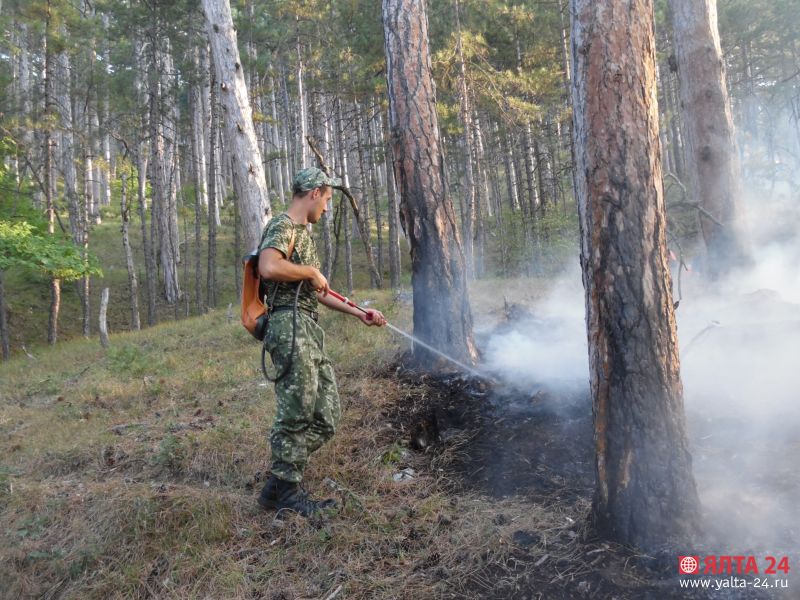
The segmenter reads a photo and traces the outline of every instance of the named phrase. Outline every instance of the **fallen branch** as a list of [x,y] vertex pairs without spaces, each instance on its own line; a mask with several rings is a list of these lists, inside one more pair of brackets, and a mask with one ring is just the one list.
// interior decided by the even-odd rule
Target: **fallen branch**
[[326,596],[324,600],[333,600],[341,591],[343,586],[340,584],[332,593],[327,596]]

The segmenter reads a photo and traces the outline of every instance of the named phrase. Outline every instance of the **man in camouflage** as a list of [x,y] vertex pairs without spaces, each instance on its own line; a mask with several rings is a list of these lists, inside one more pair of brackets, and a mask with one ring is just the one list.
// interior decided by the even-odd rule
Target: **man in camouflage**
[[[333,436],[341,415],[340,403],[333,368],[325,350],[325,335],[317,320],[318,303],[359,318],[364,324],[382,326],[387,322],[379,311],[371,310],[363,313],[327,295],[328,282],[321,272],[315,246],[306,224],[318,222],[332,197],[332,186],[340,185],[340,179],[329,178],[323,171],[312,167],[297,172],[292,185],[293,197],[288,211],[271,219],[264,230],[259,248],[259,274],[267,283],[267,294],[273,307],[265,340],[266,346],[279,373],[289,364],[287,374],[276,383],[277,410],[270,438],[272,454],[272,475],[263,488],[258,501],[263,508],[290,509],[307,516],[322,509],[336,506],[333,500],[313,501],[299,485],[310,455]],[[294,306],[297,287],[300,283],[296,325],[294,330]],[[292,354],[293,334],[296,348]]]

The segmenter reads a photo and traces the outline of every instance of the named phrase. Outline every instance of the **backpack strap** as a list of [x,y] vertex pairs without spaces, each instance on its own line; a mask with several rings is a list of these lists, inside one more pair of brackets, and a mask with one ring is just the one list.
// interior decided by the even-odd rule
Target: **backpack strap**
[[292,231],[290,240],[288,250],[287,260],[291,260],[292,255],[294,251],[295,241],[296,236],[295,225],[289,216],[284,213],[287,219],[289,219],[292,227]]
[[[291,258],[294,252],[296,237],[295,225],[291,218],[285,213],[281,216],[285,216],[291,223],[291,236],[287,251],[287,260],[291,261]],[[270,298],[268,301],[265,293],[264,297],[264,306],[271,310],[275,297],[280,286],[280,282],[275,282],[274,288]]]

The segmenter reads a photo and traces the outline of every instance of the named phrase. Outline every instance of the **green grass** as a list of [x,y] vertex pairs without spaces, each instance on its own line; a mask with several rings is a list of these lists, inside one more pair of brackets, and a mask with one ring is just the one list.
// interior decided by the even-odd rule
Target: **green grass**
[[[93,281],[93,338],[82,338],[79,301],[73,285],[64,286],[59,344],[51,348],[44,343],[49,300],[46,281],[27,273],[5,274],[14,355],[0,366],[0,587],[3,597],[132,598],[149,596],[184,598],[323,598],[342,585],[340,598],[464,596],[507,556],[513,530],[536,527],[558,515],[517,501],[498,502],[452,492],[440,468],[447,460],[407,452],[408,432],[389,428],[387,415],[396,405],[427,392],[396,380],[386,367],[406,344],[384,329],[368,328],[351,318],[323,311],[327,348],[335,365],[345,418],[333,442],[315,454],[306,476],[311,489],[324,495],[323,478],[331,477],[348,491],[336,494],[344,503],[342,513],[321,524],[294,517],[280,523],[259,509],[254,500],[270,464],[267,434],[274,414],[274,391],[261,379],[258,344],[241,328],[236,310],[228,317],[227,303],[234,303],[233,269],[235,264],[229,214],[219,236],[219,307],[204,315],[194,315],[192,245],[186,252],[190,318],[175,319],[175,308],[159,303],[159,325],[130,333],[127,286],[118,219],[110,208],[92,234],[92,247],[103,263],[104,279]],[[515,303],[536,301],[546,278],[483,281],[471,286],[472,306],[481,319],[497,319],[503,312],[504,296]],[[358,301],[370,300],[400,327],[411,330],[411,308],[388,291],[369,290],[360,242],[353,240]],[[103,350],[95,335],[100,288],[111,288],[109,315],[111,346]],[[138,219],[134,217],[131,234],[140,276],[140,315],[145,320],[143,263]],[[392,473],[411,465],[420,476],[400,485],[392,480]],[[514,517],[508,525],[497,525],[493,519],[498,509]],[[341,267],[332,286],[344,291]],[[21,353],[23,343],[34,358]]]
[[[386,365],[404,345],[384,329],[369,328],[342,314],[322,313],[328,348],[336,367],[345,416],[334,441],[315,455],[306,474],[309,487],[319,495],[327,493],[322,480],[329,476],[348,491],[337,495],[344,504],[342,512],[319,524],[295,517],[280,522],[258,508],[254,500],[269,466],[268,432],[274,413],[274,392],[260,377],[258,344],[224,311],[166,323],[139,332],[114,334],[106,351],[94,340],[78,339],[39,349],[35,361],[21,355],[0,366],[0,561],[0,586],[6,597],[125,598],[149,596],[185,598],[324,597],[341,585],[344,598],[401,597],[431,598],[472,593],[476,574],[487,573],[506,558],[513,530],[539,527],[558,515],[514,500],[501,503],[451,491],[439,468],[447,462],[440,456],[432,467],[428,457],[407,451],[407,433],[387,426],[387,413],[410,397],[426,393],[393,378]],[[411,307],[395,301],[391,292],[370,290],[356,294],[379,305],[395,323],[408,325]],[[408,465],[420,474],[414,480],[397,484],[391,474]],[[499,507],[515,520],[498,526],[493,519]],[[477,304],[489,312],[502,309],[502,298]],[[508,285],[515,296],[522,295],[523,283]],[[486,289],[496,289],[502,282],[492,281]]]

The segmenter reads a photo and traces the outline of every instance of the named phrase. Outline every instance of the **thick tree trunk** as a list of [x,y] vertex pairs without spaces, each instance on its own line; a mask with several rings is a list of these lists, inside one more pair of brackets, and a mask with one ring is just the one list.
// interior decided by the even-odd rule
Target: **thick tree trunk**
[[592,511],[593,525],[602,536],[646,549],[673,541],[685,542],[696,527],[699,504],[692,473],[685,425],[676,328],[665,238],[666,224],[658,134],[652,0],[572,0],[574,77],[573,98],[577,159],[577,180],[581,233],[581,259],[586,301],[590,372],[596,448],[596,487]]
[[[444,163],[440,143],[428,39],[428,25],[424,2],[417,0],[383,0],[383,15],[391,133],[395,172],[401,196],[401,206],[411,244],[412,266],[412,282],[414,293],[414,331],[416,336],[458,359],[473,362],[478,358],[472,334],[472,318],[466,286],[466,275],[462,248],[453,206],[447,194]],[[432,356],[419,346],[415,346],[418,360],[432,360]]]
[[673,21],[675,54],[677,62],[680,87],[680,109],[686,137],[686,164],[689,177],[689,188],[695,201],[704,211],[698,211],[701,229],[708,253],[707,272],[713,278],[726,274],[746,260],[747,252],[741,238],[737,210],[741,185],[733,122],[727,90],[718,30],[716,0],[669,0]]
[[207,20],[207,28],[213,51],[212,55],[218,82],[225,126],[225,140],[231,163],[234,189],[236,195],[243,242],[248,251],[258,246],[265,220],[272,217],[262,161],[255,133],[250,105],[238,50],[236,32],[233,27],[229,0],[202,0]]

